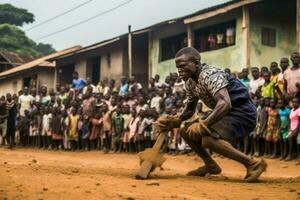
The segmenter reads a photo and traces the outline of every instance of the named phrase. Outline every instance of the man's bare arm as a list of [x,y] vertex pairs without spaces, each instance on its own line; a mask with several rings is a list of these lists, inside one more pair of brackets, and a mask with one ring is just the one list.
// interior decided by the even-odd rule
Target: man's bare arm
[[179,117],[181,121],[184,121],[192,117],[194,113],[197,106],[197,102],[199,101],[195,100],[191,102],[188,102],[186,106],[187,107],[185,107],[183,112],[181,113]]
[[208,127],[214,124],[225,116],[231,109],[232,108],[231,103],[230,96],[229,96],[227,88],[224,88],[220,90],[214,95],[214,100],[216,101],[216,105],[212,112],[203,122]]

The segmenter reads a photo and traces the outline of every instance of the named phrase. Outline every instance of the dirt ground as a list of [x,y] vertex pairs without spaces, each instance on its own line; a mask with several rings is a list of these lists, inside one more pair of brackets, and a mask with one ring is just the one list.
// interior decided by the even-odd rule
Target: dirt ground
[[135,180],[134,175],[139,166],[137,155],[119,154],[104,154],[101,152],[75,152],[45,151],[29,149],[17,149],[12,151],[4,148],[0,148],[0,199],[53,199],[57,200],[62,199],[86,199],[90,200],[95,199],[212,199],[252,199],[250,200],[267,199],[300,199],[300,164],[294,161],[288,162],[273,160],[267,160],[268,164],[268,169],[262,177],[260,182],[251,184],[242,182],[245,172],[242,166],[233,161],[218,157],[216,159],[223,169],[222,175],[218,176],[209,176],[202,178],[184,176],[187,172],[200,166],[201,162],[197,157],[184,155],[178,156],[167,156],[167,161],[163,164],[164,170],[156,170],[149,180]]

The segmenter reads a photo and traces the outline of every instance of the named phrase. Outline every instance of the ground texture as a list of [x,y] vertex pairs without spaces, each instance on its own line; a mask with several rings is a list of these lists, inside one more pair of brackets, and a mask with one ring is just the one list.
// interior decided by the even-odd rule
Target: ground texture
[[180,156],[166,156],[167,160],[163,165],[164,169],[155,171],[149,180],[135,180],[134,175],[139,166],[139,161],[137,155],[119,154],[104,154],[100,152],[73,152],[45,151],[29,149],[17,149],[12,151],[4,148],[0,148],[0,199],[14,199],[18,200],[31,199],[64,199],[81,200],[86,199],[90,200],[95,199],[205,199],[251,199],[249,200],[284,199],[300,199],[300,164],[294,161],[288,162],[276,160],[267,160],[268,168],[262,177],[260,182],[250,184],[242,182],[245,175],[245,169],[235,162],[230,160],[218,157],[216,159],[224,171],[220,176],[209,176],[202,178],[184,176],[187,172],[200,166],[201,162],[197,157],[184,155]]

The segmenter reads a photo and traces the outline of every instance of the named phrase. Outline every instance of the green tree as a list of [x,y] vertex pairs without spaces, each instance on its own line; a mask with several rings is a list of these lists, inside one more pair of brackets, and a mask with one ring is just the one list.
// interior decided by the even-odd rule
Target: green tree
[[35,50],[39,52],[43,55],[47,55],[51,53],[54,53],[55,51],[55,50],[52,46],[51,44],[38,43],[35,47]]
[[9,23],[7,24],[12,24],[18,26],[23,26],[23,24],[26,24],[34,22],[34,16],[31,12],[30,14],[26,9],[17,8],[13,6],[10,4],[0,4],[0,24]]
[[24,31],[13,25],[7,24],[0,24],[0,49],[16,52],[22,54],[32,55],[32,56],[36,57],[40,55],[40,53],[36,51],[35,46],[36,46],[35,42],[27,37]]
[[31,56],[37,57],[51,53],[55,52],[55,49],[49,44],[40,43],[36,44],[34,41],[27,37],[24,31],[16,26],[21,26],[26,23],[32,23],[34,20],[34,14],[30,13],[25,9],[17,8],[9,4],[0,4],[0,49],[14,52],[22,54],[33,55]]

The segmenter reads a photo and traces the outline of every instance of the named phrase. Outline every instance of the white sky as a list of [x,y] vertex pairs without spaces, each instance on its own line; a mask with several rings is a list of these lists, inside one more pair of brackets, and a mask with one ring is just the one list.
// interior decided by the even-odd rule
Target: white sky
[[[137,30],[162,21],[186,15],[208,7],[223,3],[229,0],[142,0],[133,0],[133,1],[118,9],[90,21],[86,23],[53,36],[43,39],[37,42],[51,43],[57,50],[80,44],[79,45],[85,46],[126,33],[128,29],[128,25],[131,24],[133,30]],[[34,40],[40,37],[66,27],[95,15],[116,6],[127,0],[94,0],[89,3],[65,15],[39,27],[26,32],[29,37]],[[22,28],[25,30],[32,26],[50,18],[80,4],[87,0],[0,0],[0,3],[9,3],[19,7],[24,8],[35,15],[35,23],[26,25]]]

